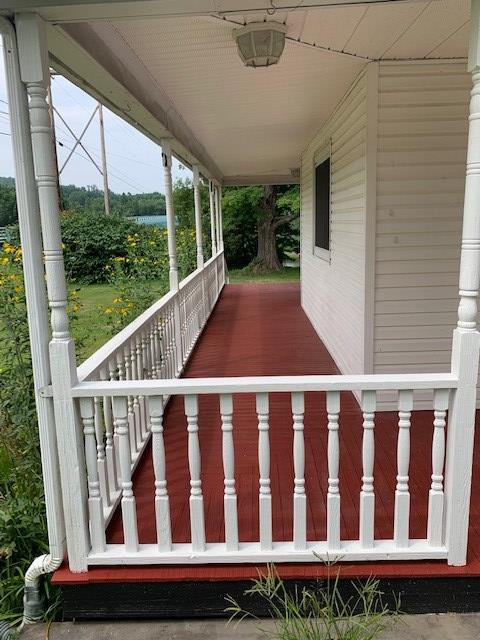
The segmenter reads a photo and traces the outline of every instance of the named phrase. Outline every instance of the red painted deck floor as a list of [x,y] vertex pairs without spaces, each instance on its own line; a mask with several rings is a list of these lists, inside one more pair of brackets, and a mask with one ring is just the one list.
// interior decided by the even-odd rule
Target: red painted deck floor
[[[301,309],[298,284],[246,284],[227,286],[194,351],[185,372],[186,377],[289,375],[338,373],[336,366]],[[257,420],[254,395],[234,396],[234,421],[235,465],[239,512],[239,536],[241,541],[258,540],[258,505]],[[293,438],[290,396],[282,393],[270,395],[270,426],[273,533],[275,540],[292,540]],[[324,395],[319,393],[306,394],[305,427],[307,514],[308,540],[325,540],[327,480],[327,424]],[[221,435],[218,396],[199,397],[199,428],[207,542],[222,541],[224,534],[223,509],[223,473],[221,453]],[[56,583],[148,581],[244,580],[256,576],[256,566],[230,565],[123,567],[92,568],[87,574],[72,574],[63,567],[55,575]],[[362,417],[354,396],[346,392],[341,398],[340,445],[341,532],[344,539],[358,539]],[[468,563],[465,567],[448,567],[445,561],[342,563],[342,574],[347,577],[372,575],[384,577],[480,576],[480,473],[478,451],[475,460]],[[165,439],[168,488],[171,504],[173,542],[188,542],[190,538],[188,499],[187,432],[182,399],[176,398],[170,403],[165,416]],[[396,463],[397,413],[379,413],[376,417],[375,437],[376,453],[374,470],[376,499],[375,534],[378,539],[392,538]],[[430,469],[433,412],[417,411],[412,415],[410,480],[411,508],[410,534],[412,538],[425,538]],[[151,450],[147,451],[134,476],[140,543],[155,543],[154,484]],[[279,573],[287,578],[307,578],[321,576],[327,570],[320,564],[292,564],[278,565]],[[123,543],[121,513],[118,509],[107,532],[108,543]]]

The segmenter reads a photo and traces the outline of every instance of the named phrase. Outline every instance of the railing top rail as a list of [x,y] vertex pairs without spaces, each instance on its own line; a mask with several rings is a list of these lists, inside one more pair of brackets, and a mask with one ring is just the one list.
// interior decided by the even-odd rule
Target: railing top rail
[[453,373],[441,374],[388,374],[366,375],[330,375],[284,376],[205,378],[188,378],[178,379],[82,382],[71,389],[74,397],[141,395],[145,396],[203,394],[282,392],[334,391],[401,390],[414,390],[453,389],[457,387],[458,379]]
[[[173,299],[178,292],[174,291],[170,291],[153,304],[117,334],[109,340],[93,354],[80,365],[77,370],[77,377],[80,382],[85,380],[105,364],[108,359],[132,337],[165,306]],[[199,275],[202,271],[202,269],[196,269],[179,284],[180,291]],[[219,251],[205,263],[203,269],[207,268],[210,264],[214,262],[223,251]]]

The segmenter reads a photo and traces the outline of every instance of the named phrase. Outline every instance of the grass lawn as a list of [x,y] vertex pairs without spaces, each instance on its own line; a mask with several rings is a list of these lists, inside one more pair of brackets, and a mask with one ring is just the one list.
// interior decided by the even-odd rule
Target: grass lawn
[[[79,300],[81,307],[77,314],[77,318],[72,325],[72,334],[77,343],[77,351],[78,361],[82,362],[110,339],[112,335],[104,310],[118,294],[114,286],[107,284],[96,284],[79,286]],[[158,292],[158,297],[161,297],[160,285],[152,281],[152,288]]]
[[229,278],[230,284],[234,284],[252,282],[264,283],[283,282],[290,282],[299,281],[300,277],[300,269],[297,267],[285,267],[281,272],[270,272],[259,274],[252,273],[248,268],[240,269],[235,269],[229,270]]
[[77,318],[72,325],[72,333],[74,338],[77,342],[77,349],[79,361],[82,361],[94,352],[108,340],[111,336],[110,330],[107,324],[107,317],[103,312],[103,308],[107,306],[113,299],[116,293],[115,289],[112,285],[104,284],[88,285],[79,287],[79,301],[81,308],[77,314]]

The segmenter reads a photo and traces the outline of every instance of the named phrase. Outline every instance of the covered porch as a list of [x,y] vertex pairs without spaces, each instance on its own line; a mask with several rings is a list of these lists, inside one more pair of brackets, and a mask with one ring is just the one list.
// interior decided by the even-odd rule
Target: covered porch
[[[239,7],[231,0],[211,15],[210,3],[120,2],[42,3],[24,0],[1,23],[9,43],[5,50],[16,158],[19,209],[51,552],[35,561],[27,576],[27,600],[38,592],[38,576],[68,563],[57,575],[58,582],[122,581],[124,576],[175,576],[174,580],[252,575],[258,565],[275,561],[291,576],[321,574],[321,562],[338,558],[352,575],[478,575],[478,489],[470,503],[474,446],[479,347],[477,304],[480,274],[480,0],[464,6],[457,26],[457,3],[381,3],[372,10],[352,0],[345,15],[335,6],[330,28],[325,26],[324,2],[306,1],[285,11],[283,28],[290,30],[283,74],[248,76],[252,69],[231,70],[238,61],[231,37],[240,16],[254,9],[269,21],[271,8],[256,0]],[[165,184],[170,291],[78,367],[69,325],[48,92],[50,63],[157,142]],[[229,287],[222,230],[222,185],[302,182],[302,306],[315,322],[315,332],[299,305],[296,287]],[[172,190],[172,154],[193,170],[198,268],[179,283]],[[208,78],[219,99],[214,110],[207,90],[196,103],[197,78],[190,66],[192,50],[206,75],[216,63],[232,84],[223,86],[221,73]],[[204,255],[199,185],[202,179],[210,185],[211,256]],[[303,101],[284,101],[283,81],[298,77]],[[467,78],[473,81],[465,181]],[[340,33],[342,45],[317,46],[317,34]],[[456,58],[466,55],[467,21],[472,34],[467,75]],[[159,83],[163,80],[193,124],[189,126]],[[241,127],[231,122],[228,99],[240,107]],[[183,78],[175,70],[178,43],[183,54]],[[456,155],[452,166],[436,156],[453,148]],[[276,99],[281,123],[267,121]],[[446,271],[454,293],[436,280]],[[258,99],[263,121],[251,126]],[[463,232],[454,218],[463,206]],[[335,354],[338,370],[318,334]],[[429,107],[437,109],[432,132]],[[426,343],[432,325],[439,336]],[[380,411],[386,398],[393,411]],[[400,33],[391,33],[401,16]],[[312,27],[310,41],[300,39]]]

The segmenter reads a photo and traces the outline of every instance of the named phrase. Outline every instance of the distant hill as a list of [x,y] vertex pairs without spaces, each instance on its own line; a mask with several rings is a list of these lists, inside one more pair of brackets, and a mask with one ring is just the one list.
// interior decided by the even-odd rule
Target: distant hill
[[[109,192],[111,214],[128,217],[135,216],[156,216],[165,214],[165,195],[159,192],[141,194],[119,193]],[[104,213],[104,202],[103,191],[99,190],[96,186],[78,187],[74,185],[62,185],[61,189],[62,209],[70,211],[100,213]],[[15,185],[15,179],[11,177],[0,177],[0,227],[7,226],[15,223],[17,219]]]

